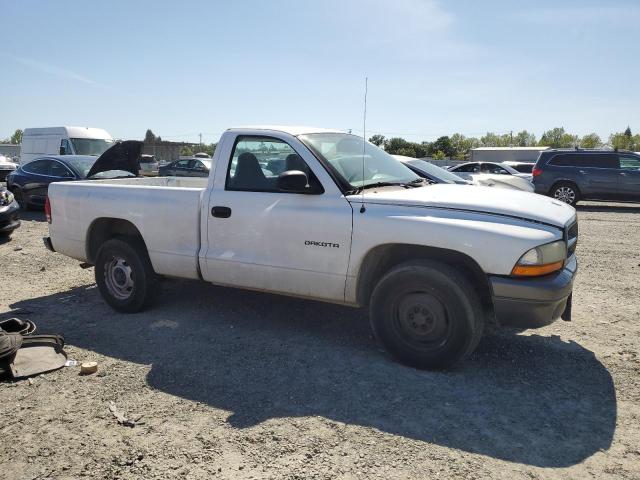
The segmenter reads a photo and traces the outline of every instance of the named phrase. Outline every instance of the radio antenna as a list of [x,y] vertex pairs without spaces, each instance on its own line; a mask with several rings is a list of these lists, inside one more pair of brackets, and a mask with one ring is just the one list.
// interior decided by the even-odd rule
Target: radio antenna
[[366,210],[364,202],[364,185],[365,169],[366,135],[366,127],[367,105],[368,79],[368,77],[365,77],[364,107],[363,122],[363,136],[362,159],[362,173],[361,196],[361,204],[360,213],[364,213]]

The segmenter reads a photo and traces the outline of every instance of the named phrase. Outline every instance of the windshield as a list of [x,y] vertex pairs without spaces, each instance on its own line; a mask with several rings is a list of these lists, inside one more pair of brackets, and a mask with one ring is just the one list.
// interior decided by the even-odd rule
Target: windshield
[[[335,171],[339,175],[354,188],[364,187],[381,183],[406,184],[420,181],[420,177],[393,157],[371,143],[364,142],[363,138],[354,135],[339,133],[319,133],[315,134],[300,135],[300,140],[318,156],[326,161]],[[364,143],[364,163],[363,160],[363,141]]]
[[469,183],[457,175],[442,168],[423,160],[417,159],[408,161],[408,163],[426,174],[434,177],[445,182],[450,183],[467,184],[465,183]]
[[71,138],[71,139],[76,155],[84,155],[99,156],[105,151],[113,145],[113,141],[114,140],[81,138]]
[[64,158],[65,162],[69,164],[79,175],[80,173],[80,178],[86,178],[87,174],[93,165],[97,160],[93,158],[85,159],[87,158],[75,158],[72,156],[65,156]]

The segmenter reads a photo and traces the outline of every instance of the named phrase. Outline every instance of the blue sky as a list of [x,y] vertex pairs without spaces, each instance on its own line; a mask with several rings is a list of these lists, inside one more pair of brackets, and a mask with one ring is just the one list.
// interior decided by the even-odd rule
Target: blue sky
[[369,78],[367,134],[380,133],[419,141],[457,132],[476,137],[488,131],[502,133],[527,129],[539,137],[543,130],[558,126],[580,135],[594,131],[604,137],[629,125],[634,133],[640,133],[640,64],[638,60],[640,1],[522,1],[432,0],[212,1],[68,1],[0,0],[0,138],[8,136],[18,127],[77,125],[102,127],[118,138],[141,138],[148,127],[165,139],[196,141],[200,132],[206,142],[215,141],[224,128],[250,124],[301,124],[361,131],[364,76]]

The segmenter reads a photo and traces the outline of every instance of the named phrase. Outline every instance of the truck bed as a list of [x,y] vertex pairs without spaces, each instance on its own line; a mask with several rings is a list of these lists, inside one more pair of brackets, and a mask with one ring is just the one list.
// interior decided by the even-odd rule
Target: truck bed
[[153,267],[156,273],[195,279],[199,278],[198,257],[200,246],[200,218],[201,198],[208,182],[207,178],[161,177],[131,178],[52,183],[48,189],[52,215],[51,234],[54,250],[82,261],[87,261],[88,238],[93,226],[108,219],[116,219],[128,221],[140,232],[145,241]]

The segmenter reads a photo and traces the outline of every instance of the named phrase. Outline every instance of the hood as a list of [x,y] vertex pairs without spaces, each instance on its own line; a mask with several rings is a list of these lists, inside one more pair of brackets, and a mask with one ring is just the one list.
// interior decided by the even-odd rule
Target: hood
[[143,143],[142,141],[126,140],[115,144],[100,155],[87,174],[87,179],[95,175],[102,172],[117,170],[129,172],[136,176],[139,174],[140,166],[140,159]]
[[[574,208],[560,201],[544,196],[523,191],[502,189],[491,187],[476,186],[472,188],[464,185],[446,184],[438,184],[417,188],[399,188],[387,187],[376,190],[365,190],[365,203],[414,207],[454,209],[514,217],[548,224],[560,227],[567,225],[576,215]],[[346,197],[350,202],[359,203],[361,198],[361,194]]]

